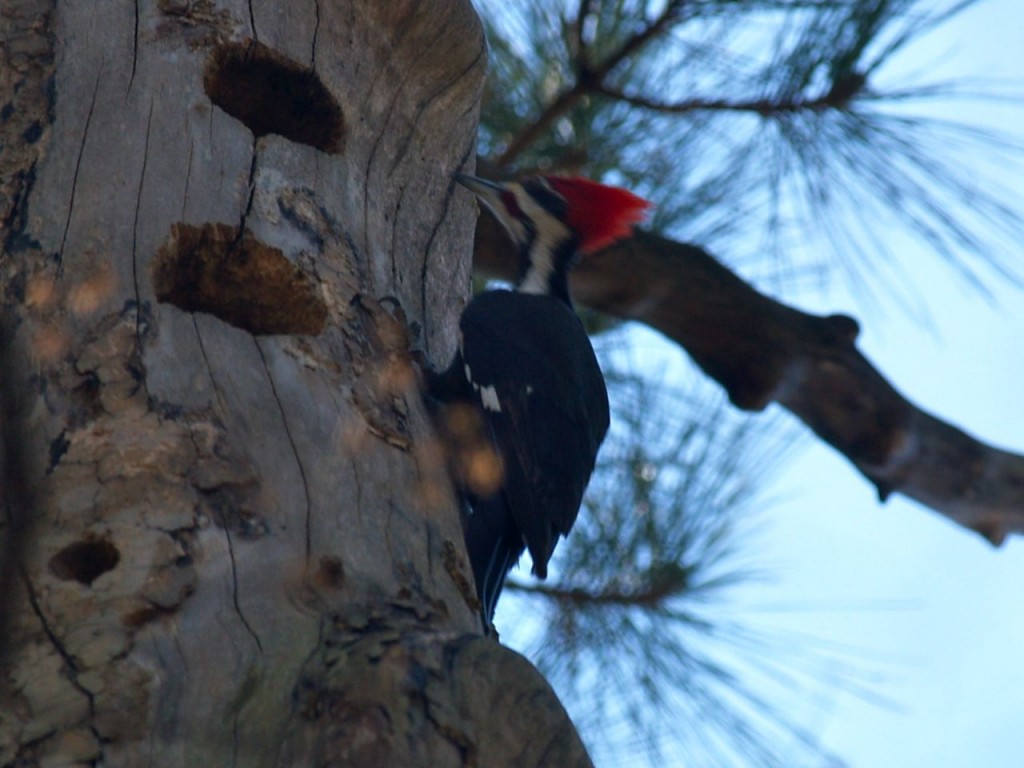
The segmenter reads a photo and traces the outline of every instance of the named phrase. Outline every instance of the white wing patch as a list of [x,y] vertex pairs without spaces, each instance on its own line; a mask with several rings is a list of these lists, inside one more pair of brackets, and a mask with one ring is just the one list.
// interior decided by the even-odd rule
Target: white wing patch
[[474,390],[480,394],[482,404],[485,409],[498,413],[502,412],[502,410],[496,389],[493,385],[481,387],[478,383],[474,382],[472,376],[470,367],[467,362],[464,366],[464,371],[467,379]]
[[499,400],[496,390],[494,386],[485,386],[479,389],[482,403],[485,409],[495,412],[500,413],[502,409]]

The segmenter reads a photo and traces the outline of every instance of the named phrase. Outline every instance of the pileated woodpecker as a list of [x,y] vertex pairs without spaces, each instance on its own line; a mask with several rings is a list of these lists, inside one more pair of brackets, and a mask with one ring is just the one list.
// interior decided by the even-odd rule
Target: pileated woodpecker
[[470,405],[479,417],[500,461],[500,482],[483,491],[465,488],[471,512],[464,523],[466,544],[485,617],[490,621],[506,575],[528,547],[535,575],[542,579],[559,537],[567,535],[575,521],[599,448],[609,427],[609,408],[605,383],[590,341],[573,309],[568,286],[568,272],[580,254],[589,254],[628,234],[651,204],[627,191],[578,178],[542,177],[500,184],[460,174],[455,178],[490,208],[519,248],[519,274],[515,291],[498,290],[481,293],[471,300],[461,316],[459,351],[444,374],[428,373],[427,391],[438,401]]

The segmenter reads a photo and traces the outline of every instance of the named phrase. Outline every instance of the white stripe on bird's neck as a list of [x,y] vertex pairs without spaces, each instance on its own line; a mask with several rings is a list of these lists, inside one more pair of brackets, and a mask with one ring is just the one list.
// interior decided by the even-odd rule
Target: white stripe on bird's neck
[[570,230],[564,223],[538,204],[532,196],[521,187],[517,185],[511,188],[521,210],[532,222],[534,229],[534,235],[527,256],[529,264],[527,271],[517,287],[519,292],[541,295],[551,294],[551,278],[555,268],[554,257],[561,244],[571,236]]

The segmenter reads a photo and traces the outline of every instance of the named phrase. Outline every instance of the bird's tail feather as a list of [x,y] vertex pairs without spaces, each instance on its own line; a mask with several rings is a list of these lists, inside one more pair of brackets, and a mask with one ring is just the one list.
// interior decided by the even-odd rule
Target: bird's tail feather
[[493,618],[494,610],[508,571],[516,564],[524,549],[523,537],[514,523],[506,501],[501,493],[484,499],[476,499],[471,502],[472,511],[465,528],[465,538],[479,598],[482,604],[485,617],[489,620]]

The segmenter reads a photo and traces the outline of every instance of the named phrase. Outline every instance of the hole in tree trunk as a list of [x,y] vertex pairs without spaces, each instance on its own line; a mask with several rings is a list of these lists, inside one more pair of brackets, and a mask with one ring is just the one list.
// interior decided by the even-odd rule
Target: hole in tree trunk
[[255,335],[286,334],[318,334],[322,332],[327,316],[327,309],[311,280],[281,252],[247,235],[240,237],[237,228],[222,224],[205,224],[199,227],[175,223],[168,241],[161,247],[153,261],[152,274],[154,291],[159,302],[169,303],[187,312],[205,312]]
[[321,556],[319,560],[319,566],[315,575],[315,581],[319,587],[334,589],[339,589],[344,584],[345,578],[345,574],[342,561],[338,557],[332,556]]
[[220,45],[208,60],[204,77],[204,88],[212,102],[250,128],[256,137],[273,133],[331,154],[340,153],[343,144],[344,123],[340,107],[315,72],[255,41]]
[[118,549],[107,539],[88,537],[65,547],[52,557],[49,563],[51,574],[64,581],[74,580],[89,587],[99,576],[115,568],[120,558]]

